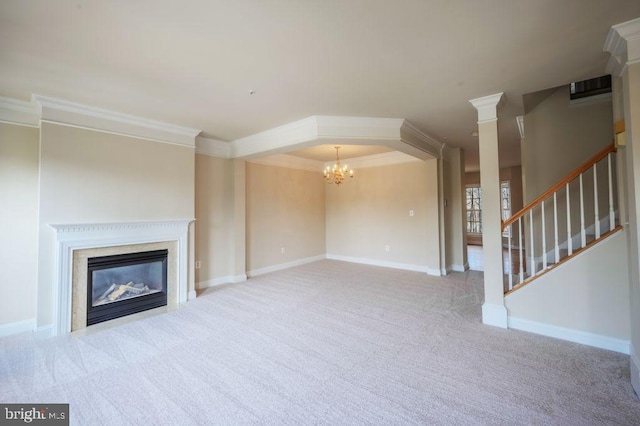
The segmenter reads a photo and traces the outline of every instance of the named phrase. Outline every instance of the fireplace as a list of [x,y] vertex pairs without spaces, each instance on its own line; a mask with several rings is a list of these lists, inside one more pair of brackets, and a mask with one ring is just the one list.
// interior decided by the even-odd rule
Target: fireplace
[[[87,328],[88,276],[88,259],[92,258],[160,250],[167,250],[166,309],[174,309],[180,304],[196,297],[195,290],[189,290],[188,281],[188,238],[189,226],[191,219],[151,222],[85,223],[79,224],[51,224],[57,241],[55,274],[52,278],[55,298],[54,311],[54,323],[47,334],[43,329],[42,335],[59,335]],[[146,314],[140,313],[120,318],[125,321],[138,319]]]
[[167,259],[168,249],[87,258],[87,305],[86,326],[91,325],[128,315],[167,305]]

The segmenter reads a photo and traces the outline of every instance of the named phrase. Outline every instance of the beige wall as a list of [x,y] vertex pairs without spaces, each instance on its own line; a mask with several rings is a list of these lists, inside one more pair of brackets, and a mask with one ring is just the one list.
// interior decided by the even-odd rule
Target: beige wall
[[507,296],[505,302],[510,316],[552,326],[565,328],[628,341],[630,337],[629,291],[626,246],[626,232],[621,232],[610,237],[605,241],[554,270],[540,277],[533,283]]
[[39,229],[38,327],[52,323],[54,301],[52,292],[54,277],[55,235],[49,224],[189,219],[194,217],[194,152],[191,148],[42,122],[41,133]]
[[573,106],[569,106],[569,86],[562,86],[554,90],[548,92],[543,100],[524,98],[525,110],[524,121],[525,137],[521,151],[523,168],[526,172],[524,194],[524,201],[529,202],[565,176],[607,145],[612,142],[612,105],[609,101]]
[[0,232],[2,236],[0,247],[0,325],[35,319],[36,308],[37,252],[38,169],[39,129],[0,123]]
[[[254,163],[246,163],[246,219],[247,253],[246,262],[249,273],[279,265],[325,254],[325,184],[319,172],[293,169]],[[280,252],[283,247],[285,252]]]
[[231,246],[232,248],[233,216],[233,160],[203,155],[195,155],[195,217],[196,245],[195,254],[196,260],[201,262],[201,267],[195,271],[196,276],[195,280],[202,287],[213,280],[220,279],[224,281],[231,281],[229,277],[233,275]]
[[[362,261],[384,262],[415,266],[436,274],[440,271],[439,238],[437,160],[428,160],[378,167],[364,168],[356,170],[357,176],[352,182],[338,187],[326,185],[327,225],[327,254]],[[409,210],[414,210],[414,217],[409,216]],[[385,251],[386,244],[390,247],[390,252]]]

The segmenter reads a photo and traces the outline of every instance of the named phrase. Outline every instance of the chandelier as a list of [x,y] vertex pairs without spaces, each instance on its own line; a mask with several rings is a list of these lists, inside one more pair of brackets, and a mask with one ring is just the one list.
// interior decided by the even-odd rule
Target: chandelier
[[335,146],[336,152],[336,162],[332,167],[328,165],[324,171],[324,178],[327,183],[339,185],[344,182],[347,178],[351,179],[354,175],[354,171],[351,169],[349,169],[347,165],[341,166],[338,153],[340,146]]

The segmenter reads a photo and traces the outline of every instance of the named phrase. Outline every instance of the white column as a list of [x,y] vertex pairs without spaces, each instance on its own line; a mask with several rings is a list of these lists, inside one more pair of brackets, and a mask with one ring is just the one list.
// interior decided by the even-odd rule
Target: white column
[[640,117],[640,18],[611,27],[603,48],[612,54],[606,71],[616,77],[621,77],[622,83],[621,94],[623,101],[626,147],[621,146],[619,153],[624,160],[626,191],[622,195],[626,200],[627,218],[628,224],[623,223],[628,233],[628,249],[630,288],[630,310],[631,342],[630,361],[631,381],[636,393],[640,395],[640,184]]
[[485,299],[482,309],[483,323],[504,328],[507,328],[507,311],[504,305],[504,295],[502,249],[501,212],[498,144],[497,107],[504,93],[499,93],[469,101],[478,110],[478,121],[480,168],[482,195],[483,254],[484,258],[484,289]]
[[246,271],[246,162],[242,158],[233,160],[233,177],[234,181],[233,190],[234,213],[233,228],[232,251],[231,262],[232,277],[233,282],[241,282],[247,280]]

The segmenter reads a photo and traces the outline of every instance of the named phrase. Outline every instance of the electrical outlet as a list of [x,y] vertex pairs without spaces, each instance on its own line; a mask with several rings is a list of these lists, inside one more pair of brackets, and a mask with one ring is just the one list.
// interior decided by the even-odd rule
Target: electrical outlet
[[281,250],[281,254],[285,254],[285,247],[282,247]]
[[390,252],[390,245],[385,245],[384,250],[385,248],[385,252]]
[[201,267],[201,261],[196,261],[195,264],[195,269],[200,269]]
[[412,217],[414,216],[414,210],[409,210],[409,216]]

